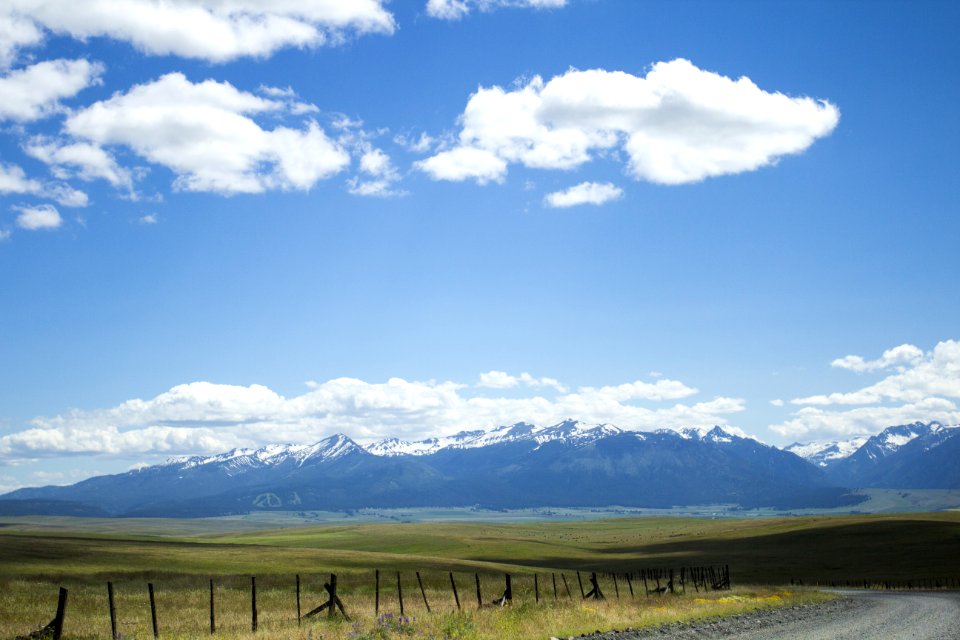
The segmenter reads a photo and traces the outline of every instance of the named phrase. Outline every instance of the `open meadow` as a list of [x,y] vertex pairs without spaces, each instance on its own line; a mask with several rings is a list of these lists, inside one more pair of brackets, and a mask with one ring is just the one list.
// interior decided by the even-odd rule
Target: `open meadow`
[[[222,637],[252,637],[251,577],[257,577],[257,638],[363,638],[367,637],[480,638],[565,636],[603,629],[633,627],[820,599],[825,596],[790,583],[899,582],[952,585],[960,578],[960,512],[874,516],[828,516],[762,519],[632,518],[573,522],[364,524],[263,528],[249,522],[224,520],[123,520],[55,518],[5,518],[0,521],[0,637],[15,637],[48,623],[56,608],[58,586],[69,589],[64,638],[102,638],[111,636],[106,582],[113,582],[119,634],[125,638],[149,638],[152,634],[147,584],[154,584],[160,638],[183,638],[209,635],[210,579],[213,585],[216,634]],[[675,589],[680,592],[680,567],[729,566],[733,590],[704,591],[687,580],[682,593],[646,596],[638,571],[660,568],[676,570]],[[326,601],[323,585],[332,572],[338,575],[339,595],[352,622],[320,617],[297,626],[296,575],[300,575],[302,614]],[[484,604],[503,594],[507,572],[512,576],[513,606],[477,608],[476,575],[480,578]],[[589,591],[588,573],[597,571],[606,601],[581,599],[577,571]],[[401,617],[397,586],[399,571],[405,609]],[[458,612],[450,581],[452,572],[462,609]],[[380,573],[379,609],[375,591],[377,569]]]

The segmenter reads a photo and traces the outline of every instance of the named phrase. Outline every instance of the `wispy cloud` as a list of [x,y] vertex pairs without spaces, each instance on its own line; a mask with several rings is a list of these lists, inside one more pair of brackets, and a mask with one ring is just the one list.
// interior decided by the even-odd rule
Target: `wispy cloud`
[[601,205],[621,198],[623,194],[622,189],[610,183],[584,182],[564,190],[547,194],[544,199],[545,205],[552,208],[564,208],[587,204],[594,205]]
[[946,422],[960,422],[960,414],[956,402],[960,397],[960,341],[949,340],[938,343],[931,351],[925,351],[913,345],[902,345],[888,350],[877,360],[866,360],[859,356],[849,356],[833,361],[833,366],[859,372],[885,371],[886,375],[873,384],[852,391],[821,394],[793,399],[791,404],[801,407],[784,423],[770,426],[774,432],[793,439],[852,435],[875,432],[884,427],[916,421],[940,420]]
[[428,0],[426,6],[427,14],[435,18],[450,20],[458,20],[463,18],[475,9],[487,11],[505,7],[542,9],[563,7],[567,4],[567,0]]

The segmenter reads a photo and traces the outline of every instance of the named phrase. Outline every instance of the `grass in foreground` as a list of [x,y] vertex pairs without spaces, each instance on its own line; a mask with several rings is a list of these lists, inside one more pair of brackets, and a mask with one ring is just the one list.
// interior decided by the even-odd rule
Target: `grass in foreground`
[[[395,590],[381,593],[381,616],[374,616],[374,599],[370,589],[345,590],[342,597],[352,621],[328,620],[325,615],[297,626],[293,588],[273,582],[258,588],[258,632],[252,634],[249,587],[235,580],[216,589],[216,637],[226,639],[386,640],[390,638],[469,640],[519,639],[577,635],[602,630],[647,627],[680,620],[696,620],[778,606],[820,602],[831,597],[814,591],[777,589],[772,587],[739,587],[731,591],[644,597],[641,593],[632,601],[625,592],[601,602],[565,598],[553,599],[552,592],[535,604],[530,584],[516,589],[514,606],[477,608],[468,588],[461,593],[463,612],[456,611],[451,592],[431,583],[425,592],[433,610],[428,614],[412,576],[405,576],[410,583],[404,585],[405,615],[400,617]],[[209,637],[208,591],[194,580],[179,578],[155,586],[161,639]],[[47,584],[17,580],[7,585],[0,595],[0,637],[13,637],[35,629],[49,621],[56,604],[56,594]],[[71,585],[64,636],[68,640],[110,637],[106,590],[102,585]],[[153,637],[145,584],[127,583],[115,585],[120,634],[125,639]],[[304,593],[304,610],[322,600],[315,588]],[[359,576],[344,577],[355,586]],[[467,587],[465,576],[460,576],[461,587]],[[492,581],[485,582],[492,598]]]

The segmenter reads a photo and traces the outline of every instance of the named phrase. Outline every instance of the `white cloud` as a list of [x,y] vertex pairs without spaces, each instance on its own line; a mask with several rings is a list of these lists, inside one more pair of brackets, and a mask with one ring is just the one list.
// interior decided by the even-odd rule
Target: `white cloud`
[[61,143],[48,138],[36,137],[24,146],[24,150],[27,154],[51,166],[55,174],[62,179],[77,177],[84,180],[104,179],[115,187],[133,189],[133,178],[130,171],[118,165],[114,157],[100,146],[86,142]]
[[403,134],[397,134],[394,138],[394,142],[409,151],[415,153],[424,153],[430,150],[436,144],[436,140],[422,131],[417,139]]
[[54,417],[34,419],[28,429],[0,437],[0,461],[74,453],[137,454],[168,453],[212,453],[238,446],[253,446],[273,442],[312,442],[338,431],[359,439],[395,436],[410,439],[524,421],[550,425],[572,416],[590,423],[612,423],[625,428],[645,429],[726,424],[726,416],[744,410],[744,401],[734,398],[715,398],[704,402],[653,407],[643,406],[639,401],[680,399],[698,393],[678,381],[663,380],[653,384],[638,382],[599,388],[584,387],[568,394],[554,379],[517,376],[517,384],[539,387],[536,395],[509,398],[491,394],[464,394],[465,385],[452,382],[415,382],[393,377],[383,384],[343,377],[309,385],[310,391],[288,399],[261,385],[237,386],[200,382],[180,385],[149,400],[132,399],[113,408],[90,411],[75,410]]
[[[10,52],[23,45],[37,43],[37,27],[83,40],[93,37],[106,37],[128,42],[147,54],[180,56],[222,62],[245,56],[266,57],[284,47],[310,47],[339,44],[352,34],[393,33],[396,27],[392,14],[385,9],[381,0],[272,0],[266,3],[259,0],[87,0],[79,3],[67,0],[5,0],[0,19],[14,22],[14,28],[5,30],[0,25],[0,51]],[[28,22],[34,24],[34,31],[29,30]]]
[[857,355],[849,355],[835,360],[831,363],[831,367],[846,369],[857,372],[869,372],[898,366],[916,364],[923,356],[923,351],[914,345],[904,344],[885,351],[879,359],[868,361]]
[[586,204],[599,205],[621,198],[623,193],[622,189],[610,183],[584,182],[564,190],[547,194],[543,200],[546,205],[553,208],[563,208]]
[[[318,181],[336,173],[349,164],[349,155],[341,146],[327,136],[317,123],[310,121],[300,130],[279,126],[271,130],[264,129],[251,117],[266,113],[283,114],[285,104],[238,90],[229,83],[209,80],[194,84],[179,73],[171,73],[94,104],[71,115],[66,121],[65,130],[80,140],[100,146],[121,145],[128,147],[148,161],[167,167],[176,174],[175,187],[191,191],[207,191],[225,194],[262,192],[270,189],[308,190]],[[92,172],[97,171],[92,165],[84,165]]]
[[154,213],[144,215],[139,218],[139,222],[142,224],[152,225],[157,224],[158,220],[158,216]]
[[473,147],[458,147],[454,149],[443,151],[429,158],[417,162],[415,166],[428,174],[435,180],[460,181],[473,178],[479,184],[485,184],[491,181],[500,183],[504,180],[507,170],[507,163],[494,152]]
[[54,200],[62,205],[71,207],[86,206],[88,202],[87,194],[62,183],[43,183],[37,180],[27,177],[22,168],[16,165],[0,163],[0,195],[7,194],[29,194]]
[[[841,436],[873,433],[888,426],[918,421],[960,422],[960,414],[955,401],[960,399],[960,341],[949,340],[938,343],[931,351],[926,352],[912,345],[902,345],[886,351],[878,360],[868,361],[858,356],[847,356],[833,362],[833,366],[860,372],[868,372],[889,369],[893,371],[875,383],[851,392],[837,392],[792,399],[791,404],[802,406],[787,421],[770,427],[775,433],[795,439],[799,438]],[[837,406],[854,408],[831,409]]]
[[396,182],[400,181],[400,176],[388,155],[380,149],[371,147],[368,143],[360,146],[364,149],[361,155],[359,163],[361,175],[355,176],[347,181],[350,193],[362,196],[391,197],[406,195],[405,191],[398,190],[393,188]]
[[802,152],[817,139],[830,133],[839,121],[839,110],[828,102],[763,91],[747,78],[733,79],[698,68],[685,59],[655,63],[644,78],[619,71],[573,69],[546,82],[538,76],[514,90],[481,87],[470,98],[460,120],[461,128],[457,145],[417,164],[436,180],[461,180],[472,178],[480,183],[503,180],[509,162],[540,169],[573,169],[591,160],[595,154],[621,148],[628,158],[627,172],[637,179],[664,184],[680,184],[700,181],[709,177],[744,172],[775,163],[782,156]]
[[4,229],[0,229],[0,241],[3,241],[8,240],[11,236],[11,232],[8,230]]
[[547,387],[552,388],[561,393],[566,393],[567,388],[556,379],[547,377],[536,378],[527,372],[523,372],[518,376],[514,376],[502,371],[494,370],[480,374],[477,386],[483,388],[503,389],[517,387],[521,385],[529,387]]
[[0,120],[31,121],[45,117],[62,109],[59,101],[73,96],[83,89],[97,82],[103,70],[102,65],[82,59],[76,60],[59,59],[40,62],[25,68],[11,71],[0,78],[0,94],[3,98],[0,102]]
[[43,188],[41,183],[34,179],[27,178],[23,169],[17,165],[0,163],[0,194],[35,194],[40,192]]
[[567,4],[567,0],[427,0],[426,9],[428,15],[435,18],[450,20],[458,20],[466,16],[475,8],[485,12],[502,7],[516,7],[542,9],[563,7]]
[[42,204],[35,206],[18,206],[13,209],[19,212],[16,221],[17,226],[26,230],[46,230],[59,228],[62,224],[62,219],[56,208],[48,204]]
[[23,47],[35,45],[42,41],[43,35],[39,28],[30,20],[8,13],[4,13],[0,9],[0,69],[6,68],[14,62],[18,50]]
[[778,398],[779,399],[774,399],[769,401],[771,405],[777,407],[781,407],[785,406],[785,404],[783,400]]

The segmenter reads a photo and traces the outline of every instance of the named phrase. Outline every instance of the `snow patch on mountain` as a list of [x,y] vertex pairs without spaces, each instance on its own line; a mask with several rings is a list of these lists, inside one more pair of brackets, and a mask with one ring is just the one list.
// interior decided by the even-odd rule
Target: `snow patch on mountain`
[[826,467],[835,462],[847,458],[861,448],[871,436],[861,435],[846,440],[836,441],[816,441],[808,443],[801,443],[797,442],[785,447],[785,450],[793,453],[820,467]]

